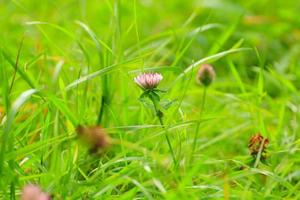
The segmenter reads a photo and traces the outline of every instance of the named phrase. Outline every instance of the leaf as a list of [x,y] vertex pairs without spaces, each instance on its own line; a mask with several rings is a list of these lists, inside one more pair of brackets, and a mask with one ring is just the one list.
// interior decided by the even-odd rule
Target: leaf
[[140,95],[139,100],[144,101],[145,101],[145,99],[149,97],[149,91],[147,90],[145,91]]
[[13,132],[11,132],[11,128],[13,124],[15,117],[22,105],[34,94],[38,92],[38,90],[34,89],[29,89],[21,94],[18,98],[12,105],[7,116],[7,118],[4,127],[4,133],[1,138],[2,140],[0,148],[0,173],[1,173],[3,166],[4,160],[6,155],[5,154],[6,148],[7,146],[9,150],[13,149]]
[[157,104],[160,102],[160,97],[156,92],[152,90],[151,92],[150,90],[149,97],[153,100],[151,101],[155,101],[153,102]]
[[152,90],[155,92],[163,93],[167,93],[167,91],[165,90],[157,89]]
[[224,51],[218,53],[201,59],[197,61],[189,66],[173,81],[173,85],[179,80],[185,76],[195,68],[199,66],[201,64],[209,62],[215,61],[227,55],[244,51],[248,51],[252,49],[250,48],[234,48],[236,49],[231,49]]
[[178,101],[178,99],[173,99],[175,100],[165,100],[165,101],[161,103],[162,108],[166,109],[165,110],[169,109],[172,105]]

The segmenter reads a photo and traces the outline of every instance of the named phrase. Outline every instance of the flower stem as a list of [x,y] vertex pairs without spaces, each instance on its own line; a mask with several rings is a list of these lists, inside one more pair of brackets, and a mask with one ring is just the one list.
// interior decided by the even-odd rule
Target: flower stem
[[172,146],[168,135],[168,131],[165,127],[164,123],[163,122],[163,114],[160,110],[158,104],[157,106],[157,102],[150,94],[149,96],[154,106],[155,112],[156,112],[156,116],[157,116],[162,127],[165,131],[165,135],[169,148],[170,151],[172,156],[173,162],[174,165],[177,166],[177,163],[174,151]]
[[202,117],[204,111],[206,96],[207,92],[207,88],[205,86],[204,89],[202,97],[202,101],[200,111],[199,120],[197,124],[196,130],[193,143],[192,153],[191,155],[193,158],[194,154],[196,147],[197,140],[198,136],[199,129]]

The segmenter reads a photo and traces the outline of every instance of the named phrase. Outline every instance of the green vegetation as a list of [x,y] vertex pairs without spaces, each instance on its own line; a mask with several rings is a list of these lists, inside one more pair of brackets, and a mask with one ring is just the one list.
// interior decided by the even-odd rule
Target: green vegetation
[[[300,158],[299,154],[300,80],[300,2],[296,0],[162,0],[106,0],[98,1],[76,0],[0,0],[0,199],[19,199],[23,187],[28,184],[36,184],[55,199],[256,199],[300,199]],[[101,153],[91,154],[88,148],[79,141],[75,130],[78,125],[89,126],[102,125],[111,138],[111,146]],[[156,93],[148,98],[139,98],[143,92],[134,81],[134,77],[145,71],[161,73],[163,78]],[[197,83],[196,78],[200,64],[210,63],[216,71],[215,80],[207,88]],[[257,133],[270,140],[265,153],[261,147],[258,158],[252,157],[248,148],[249,139]]]

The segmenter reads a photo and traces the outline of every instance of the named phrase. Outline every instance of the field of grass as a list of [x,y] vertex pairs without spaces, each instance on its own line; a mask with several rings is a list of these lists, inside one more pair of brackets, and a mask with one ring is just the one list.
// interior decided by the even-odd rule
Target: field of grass
[[[55,200],[98,199],[277,199],[300,199],[300,126],[300,20],[299,16],[300,4],[299,0],[162,0],[42,0],[0,0],[0,200],[19,199],[24,186],[30,184],[37,185]],[[162,118],[156,117],[155,108],[149,99],[140,97],[143,92],[134,81],[134,77],[144,72],[158,72],[164,77],[158,87],[160,99],[158,106],[163,114]],[[92,154],[88,146],[81,142],[75,129],[80,125],[86,128],[99,125],[105,129],[110,138],[110,146]],[[214,82],[207,88],[196,82],[198,68],[205,63],[212,65],[217,73]],[[251,156],[248,146],[250,138],[259,132],[269,143],[264,156],[261,145],[257,157]]]

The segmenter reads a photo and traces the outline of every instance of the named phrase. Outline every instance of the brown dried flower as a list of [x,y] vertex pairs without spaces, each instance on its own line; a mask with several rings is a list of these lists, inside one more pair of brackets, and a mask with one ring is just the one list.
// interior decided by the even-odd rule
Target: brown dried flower
[[39,186],[29,184],[29,185],[24,186],[21,196],[21,200],[51,200],[51,196],[41,190]]
[[102,150],[106,148],[110,145],[110,138],[107,134],[105,130],[105,129],[100,126],[86,127],[79,125],[76,129],[76,131],[79,137],[86,143],[90,146],[90,151],[91,153],[95,153],[99,151],[97,150]]
[[259,153],[261,150],[261,158],[264,159],[266,158],[266,153],[267,147],[269,143],[269,142],[268,138],[264,138],[260,133],[256,133],[258,134],[253,135],[250,139],[248,147],[252,156],[256,157]]
[[215,72],[214,68],[210,65],[208,64],[205,64],[201,65],[198,71],[197,76],[197,82],[202,84],[206,87],[210,85],[215,78],[216,75]]

